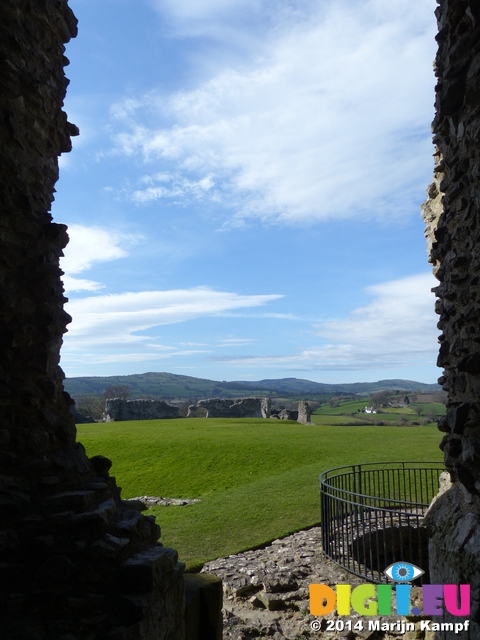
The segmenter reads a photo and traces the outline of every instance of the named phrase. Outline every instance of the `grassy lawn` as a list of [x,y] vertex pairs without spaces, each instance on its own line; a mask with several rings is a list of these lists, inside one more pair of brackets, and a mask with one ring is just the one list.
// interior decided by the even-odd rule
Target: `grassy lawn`
[[331,407],[327,404],[323,405],[316,410],[314,414],[321,415],[335,415],[357,413],[359,408],[362,413],[366,406],[370,406],[370,402],[368,398],[364,398],[356,401],[342,402],[336,407]]
[[445,415],[446,411],[446,406],[438,403],[418,403],[413,406],[421,408],[421,415],[427,415],[432,412],[438,415]]
[[315,424],[331,426],[340,425],[349,425],[368,424],[368,420],[365,420],[365,414],[358,414],[357,418],[356,416],[327,415],[311,414],[311,421]]
[[322,471],[341,465],[366,462],[408,460],[443,460],[438,446],[441,437],[435,427],[307,426],[295,422],[248,419],[189,419],[104,423],[78,426],[78,438],[86,447],[89,457],[101,453],[113,460],[112,475],[116,476],[124,498],[146,495],[180,498],[200,498],[201,502],[185,507],[158,507],[151,510],[162,527],[162,542],[177,549],[181,559],[191,568],[211,559],[243,550],[316,523],[320,520],[318,476]]

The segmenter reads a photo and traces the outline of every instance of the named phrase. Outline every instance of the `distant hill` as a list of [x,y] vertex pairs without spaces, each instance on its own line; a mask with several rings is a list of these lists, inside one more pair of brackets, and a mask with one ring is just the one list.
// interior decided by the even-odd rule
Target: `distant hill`
[[437,384],[428,384],[400,379],[386,380],[371,383],[327,384],[296,378],[266,379],[258,381],[241,381],[223,382],[162,372],[151,372],[121,376],[93,377],[77,377],[67,378],[64,383],[66,389],[73,398],[91,395],[102,395],[107,388],[116,385],[128,385],[132,398],[149,398],[172,400],[187,400],[192,398],[261,396],[280,397],[317,397],[341,394],[368,394],[384,390],[396,390],[408,392],[420,391],[424,393],[438,392],[442,388]]

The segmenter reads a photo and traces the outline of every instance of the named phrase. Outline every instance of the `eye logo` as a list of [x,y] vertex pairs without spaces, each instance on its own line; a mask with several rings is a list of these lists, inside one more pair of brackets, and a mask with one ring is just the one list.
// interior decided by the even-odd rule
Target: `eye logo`
[[424,574],[424,571],[415,565],[405,562],[395,562],[384,570],[385,575],[394,581],[400,583],[408,583]]

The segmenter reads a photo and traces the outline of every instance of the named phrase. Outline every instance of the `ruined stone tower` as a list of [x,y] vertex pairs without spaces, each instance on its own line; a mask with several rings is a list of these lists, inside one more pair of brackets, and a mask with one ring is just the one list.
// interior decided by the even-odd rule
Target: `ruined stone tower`
[[61,110],[68,81],[64,75],[64,43],[76,34],[76,20],[65,0],[2,0],[0,7],[0,165],[1,198],[0,229],[0,635],[3,640],[105,640],[182,639],[184,634],[182,565],[178,564],[176,552],[157,543],[161,531],[152,519],[122,504],[114,478],[109,476],[110,461],[100,455],[89,461],[81,444],[77,443],[69,396],[63,391],[63,374],[59,366],[59,351],[69,318],[63,309],[64,299],[59,259],[68,240],[65,225],[54,224],[49,213],[58,174],[58,155],[71,149],[70,136],[79,133]]
[[[438,425],[444,436],[441,445],[445,455],[445,464],[452,474],[453,487],[438,500],[429,516],[431,535],[429,550],[431,583],[469,583],[471,587],[471,630],[461,638],[480,639],[480,3],[476,0],[437,0],[438,44],[435,71],[438,80],[436,90],[436,114],[433,124],[434,142],[436,146],[434,179],[428,190],[428,199],[423,208],[430,261],[438,280],[436,309],[440,317],[438,326],[441,331],[438,364],[445,370],[439,381],[448,394],[447,413]],[[447,640],[459,637],[452,632],[442,632],[438,637]]]

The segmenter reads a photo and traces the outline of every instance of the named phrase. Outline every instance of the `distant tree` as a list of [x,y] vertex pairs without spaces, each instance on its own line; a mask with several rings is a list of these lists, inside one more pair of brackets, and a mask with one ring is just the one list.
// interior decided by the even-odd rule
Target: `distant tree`
[[102,421],[105,407],[105,398],[102,396],[87,395],[89,396],[81,396],[75,399],[75,411],[79,412],[88,417],[92,417],[96,421]]
[[412,407],[415,412],[417,415],[421,415],[422,411],[422,406],[418,404]]
[[410,404],[410,400],[407,394],[406,396],[405,394],[404,398],[404,402],[407,406],[408,405]]
[[118,398],[126,399],[131,396],[131,391],[129,386],[124,384],[119,384],[117,385],[113,385],[106,388],[103,395],[105,399]]
[[383,391],[372,394],[370,397],[370,403],[372,407],[377,408],[384,406],[388,406],[390,402],[390,395],[387,391]]

